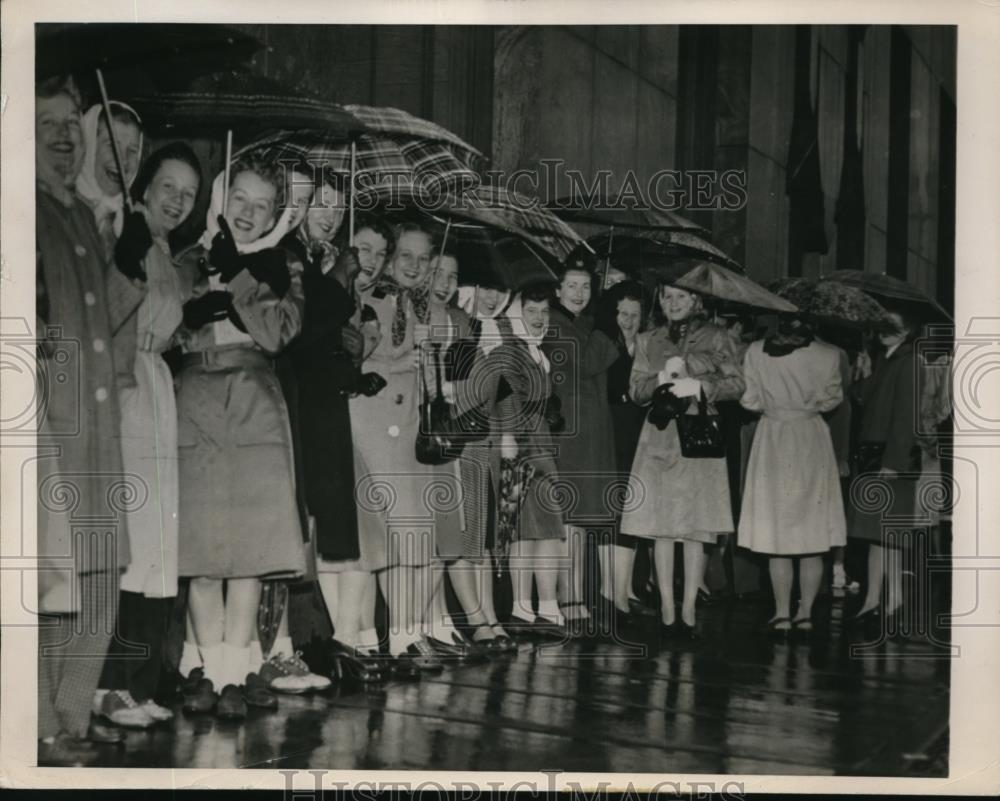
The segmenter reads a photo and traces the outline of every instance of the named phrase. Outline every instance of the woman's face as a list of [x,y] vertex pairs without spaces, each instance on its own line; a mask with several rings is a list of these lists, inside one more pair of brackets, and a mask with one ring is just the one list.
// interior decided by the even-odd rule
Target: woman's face
[[370,228],[362,228],[354,234],[354,245],[357,249],[360,271],[356,279],[357,286],[362,289],[372,284],[379,276],[385,266],[388,244],[383,236]]
[[289,230],[294,230],[305,218],[314,194],[315,188],[311,178],[299,172],[293,171],[289,173],[288,185],[286,195],[288,205],[293,209],[289,221]]
[[592,291],[591,284],[591,277],[587,272],[578,270],[569,270],[564,275],[557,292],[557,297],[561,305],[574,315],[579,315],[588,304],[590,300]]
[[454,257],[446,255],[435,257],[431,263],[430,269],[433,277],[428,302],[432,305],[443,309],[451,299],[457,290],[458,284],[458,263]]
[[476,316],[483,318],[491,318],[496,314],[503,295],[502,291],[496,288],[489,287],[478,287],[476,294],[477,299],[476,310]]
[[528,301],[522,302],[522,319],[530,335],[534,337],[539,337],[543,336],[548,327],[550,314],[549,309],[549,304],[547,300],[535,301]]
[[421,231],[410,231],[400,236],[393,262],[393,278],[405,289],[410,289],[422,284],[427,277],[430,267],[430,255],[432,248],[432,242],[429,235]]
[[341,194],[328,184],[324,183],[316,200],[308,209],[305,215],[305,232],[310,240],[317,241],[329,241],[338,231],[344,218],[344,206]]
[[662,312],[670,322],[682,321],[690,317],[696,309],[696,295],[679,288],[665,285],[661,290],[659,299]]
[[[94,167],[96,182],[105,196],[112,197],[122,193],[122,186],[107,125],[102,116],[98,126]],[[126,186],[130,185],[136,174],[139,162],[141,133],[139,127],[135,122],[113,119],[114,132],[125,171]]]
[[257,240],[273,227],[275,222],[277,190],[274,185],[253,171],[243,171],[234,176],[230,186],[226,218],[232,230],[234,240],[240,244],[248,244]]
[[80,113],[77,104],[70,96],[61,93],[51,98],[35,98],[35,117],[36,169],[39,178],[50,184],[69,185],[75,180],[82,166],[84,153]]
[[631,298],[624,298],[618,301],[617,308],[617,323],[624,337],[629,340],[635,336],[639,329],[641,321],[641,307],[639,301]]
[[174,159],[167,159],[159,166],[144,193],[143,200],[151,233],[157,236],[164,236],[178,227],[191,214],[199,188],[199,175],[188,163]]
[[887,348],[901,344],[906,338],[908,332],[904,321],[901,315],[896,312],[888,312],[887,317],[894,327],[895,330],[891,332],[884,332],[879,334],[879,339],[883,346]]

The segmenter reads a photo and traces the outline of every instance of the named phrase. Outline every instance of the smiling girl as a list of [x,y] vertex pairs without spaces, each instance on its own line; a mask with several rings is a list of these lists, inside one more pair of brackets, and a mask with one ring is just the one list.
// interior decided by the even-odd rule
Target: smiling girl
[[[179,267],[191,298],[184,307],[184,354],[178,392],[178,448],[180,468],[180,575],[191,577],[189,609],[206,676],[185,699],[189,709],[211,709],[215,690],[222,690],[214,709],[220,717],[237,718],[246,715],[246,703],[269,705],[274,701],[260,692],[259,677],[250,672],[250,640],[255,627],[262,578],[301,574],[304,567],[302,536],[294,492],[292,447],[287,409],[272,360],[301,330],[304,303],[299,260],[276,244],[286,228],[291,209],[284,204],[285,180],[280,169],[249,155],[233,164],[228,188],[217,178],[208,215],[208,229],[200,242],[181,255]],[[221,215],[224,191],[229,192],[225,217]]]

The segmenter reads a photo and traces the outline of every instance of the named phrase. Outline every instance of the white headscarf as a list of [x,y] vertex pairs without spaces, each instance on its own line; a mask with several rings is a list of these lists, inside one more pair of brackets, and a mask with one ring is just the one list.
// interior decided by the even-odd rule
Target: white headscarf
[[510,291],[504,292],[492,314],[488,316],[481,314],[478,308],[478,295],[479,287],[474,285],[463,285],[458,288],[457,305],[471,317],[480,321],[481,325],[480,347],[486,355],[502,342],[502,336],[496,320],[503,312],[510,298]]
[[[216,218],[222,214],[223,205],[225,172],[218,173],[213,183],[210,203],[206,216],[206,228],[198,242],[208,251],[211,247],[212,241],[220,229]],[[289,229],[290,222],[294,214],[294,209],[291,205],[287,205],[274,227],[258,239],[250,243],[236,243],[236,250],[241,253],[253,253],[277,246]]]
[[[81,124],[84,149],[84,158],[81,170],[76,180],[76,188],[78,193],[93,211],[99,230],[104,230],[109,220],[116,238],[121,234],[123,223],[123,213],[124,199],[121,191],[112,196],[106,195],[98,183],[96,176],[96,164],[98,127],[103,108],[100,103],[91,107],[82,117]],[[139,157],[132,175],[124,176],[126,185],[130,187],[136,176],[140,164],[143,143],[142,122],[136,111],[126,104],[119,101],[109,101],[110,107],[123,109],[133,116],[140,132],[139,143]]]
[[548,359],[540,349],[540,345],[544,337],[544,332],[539,336],[532,335],[528,330],[523,320],[523,313],[520,293],[518,294],[507,309],[505,315],[510,321],[514,335],[525,343],[534,361],[542,366],[547,374],[550,370],[550,364]]

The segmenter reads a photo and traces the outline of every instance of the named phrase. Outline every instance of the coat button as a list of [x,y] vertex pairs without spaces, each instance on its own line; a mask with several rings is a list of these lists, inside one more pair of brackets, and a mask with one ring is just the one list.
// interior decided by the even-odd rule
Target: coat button
[[399,426],[393,425],[388,428],[388,432],[389,436],[395,438],[400,435],[400,431]]
[[84,293],[84,301],[87,306],[91,306],[95,305],[96,301],[96,297],[92,292],[88,291]]
[[103,339],[98,338],[93,341],[92,345],[95,352],[99,353],[103,353],[105,349],[105,343]]
[[74,247],[74,251],[77,256],[81,258],[85,257],[87,255],[87,251],[85,247],[78,244]]
[[95,395],[97,402],[102,402],[106,400],[108,396],[108,392],[106,388],[100,387],[96,390]]

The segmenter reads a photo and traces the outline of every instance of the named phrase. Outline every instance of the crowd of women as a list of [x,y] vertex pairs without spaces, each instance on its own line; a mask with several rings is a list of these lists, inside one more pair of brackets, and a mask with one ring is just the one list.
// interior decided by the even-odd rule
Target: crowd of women
[[[101,105],[83,113],[73,84],[53,78],[36,89],[36,130],[39,374],[46,404],[39,431],[40,607],[54,622],[40,629],[39,738],[46,747],[122,740],[121,727],[146,727],[173,716],[162,694],[168,665],[180,676],[184,710],[240,720],[251,706],[274,708],[277,693],[318,691],[336,681],[376,684],[440,671],[448,661],[499,658],[525,637],[566,639],[593,632],[592,616],[617,633],[634,621],[633,562],[650,544],[663,639],[696,640],[696,609],[708,551],[725,535],[768,559],[775,602],[767,636],[810,632],[826,554],[845,545],[848,531],[872,542],[863,614],[891,614],[901,601],[898,575],[887,575],[878,515],[845,512],[835,438],[827,421],[853,391],[862,402],[861,442],[872,470],[898,484],[897,503],[914,503],[904,488],[916,452],[913,342],[917,321],[897,312],[873,368],[863,355],[852,365],[799,318],[782,319],[769,336],[749,343],[709,314],[702,297],[663,280],[651,290],[631,280],[597,282],[591,258],[577,251],[563,262],[557,282],[527,286],[459,285],[464,265],[418,221],[395,224],[368,212],[345,221],[343,197],[332,183],[246,155],[208,184],[190,146],[173,142],[144,157],[141,119],[127,105],[112,104],[112,122],[125,176],[120,175]],[[698,433],[726,400],[760,415],[745,471],[742,512],[733,520],[726,455],[698,448]],[[304,580],[317,585],[330,621],[323,659],[307,665],[291,641],[288,603],[263,627],[260,611],[283,586]],[[426,399],[436,396],[454,425],[481,431],[444,459],[417,459]],[[211,192],[204,233],[194,246],[173,254],[168,237],[187,219],[203,189]],[[169,625],[178,618],[185,633],[177,661],[166,652]],[[682,543],[683,590],[675,595],[675,551]],[[386,602],[388,626],[376,625],[378,595]],[[54,379],[71,367],[76,382]],[[509,576],[509,604],[499,601]],[[80,554],[69,567],[57,557]]]

